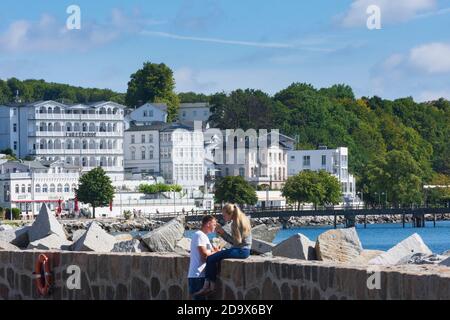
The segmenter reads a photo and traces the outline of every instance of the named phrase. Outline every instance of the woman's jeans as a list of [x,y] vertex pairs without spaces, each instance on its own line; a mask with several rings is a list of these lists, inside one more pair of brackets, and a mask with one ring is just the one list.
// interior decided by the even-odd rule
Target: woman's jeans
[[210,281],[215,282],[217,277],[217,273],[218,265],[222,259],[245,259],[249,257],[250,253],[250,249],[232,248],[230,249],[223,250],[207,257],[205,271],[205,278]]

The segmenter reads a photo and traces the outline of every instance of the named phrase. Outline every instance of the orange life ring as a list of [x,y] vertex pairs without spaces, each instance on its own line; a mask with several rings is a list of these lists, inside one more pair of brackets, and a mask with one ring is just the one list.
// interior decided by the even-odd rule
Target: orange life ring
[[45,254],[40,254],[36,262],[35,267],[35,271],[34,273],[36,286],[39,293],[43,296],[47,295],[50,290],[52,278],[51,276],[50,263],[49,259]]

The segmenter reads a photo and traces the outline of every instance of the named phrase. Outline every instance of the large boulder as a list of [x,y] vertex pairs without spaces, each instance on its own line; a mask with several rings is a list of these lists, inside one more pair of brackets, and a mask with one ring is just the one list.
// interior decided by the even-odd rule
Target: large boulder
[[184,233],[185,229],[184,225],[185,221],[185,216],[180,216],[171,220],[171,221],[156,229],[147,233],[142,236],[142,240],[152,252],[174,252],[177,242],[183,238]]
[[450,257],[447,258],[439,263],[440,266],[445,266],[450,267]]
[[114,246],[111,252],[131,252],[136,253],[147,252],[149,251],[147,247],[140,242],[140,241],[136,239],[132,239],[132,240],[118,242],[114,244]]
[[390,249],[386,252],[380,255],[369,261],[369,264],[374,265],[395,265],[399,263],[402,259],[409,256],[413,254],[420,253],[427,255],[431,255],[432,253],[430,249],[426,245],[423,241],[421,237],[416,233],[402,241]]
[[55,234],[62,238],[68,239],[67,238],[64,228],[58,221],[45,204],[42,204],[39,214],[34,222],[28,232],[29,236],[29,241],[32,242],[36,241],[36,240],[44,238],[52,234]]
[[93,221],[89,226],[85,233],[74,243],[72,247],[73,251],[84,251],[105,252],[109,252],[113,249],[116,242],[114,236],[110,235],[99,226],[97,222]]
[[50,250],[54,249],[59,250],[70,250],[71,245],[72,243],[66,239],[59,236],[55,234],[52,234],[46,237],[32,242],[28,245],[27,249]]
[[262,240],[266,242],[272,243],[274,240],[277,234],[281,228],[279,227],[270,227],[264,224],[260,224],[252,228],[252,238]]
[[318,260],[339,262],[344,263],[348,263],[353,261],[362,253],[363,249],[355,228],[350,228],[346,229],[337,229],[326,231],[319,236],[316,243],[316,254]]
[[367,265],[369,262],[369,261],[383,253],[384,253],[384,251],[378,250],[363,250],[359,256],[354,260],[351,262],[355,264]]
[[316,260],[315,243],[308,238],[302,234],[299,233],[292,236],[278,244],[272,251],[273,256],[286,257],[286,258],[306,260]]
[[3,231],[10,230],[14,230],[14,227],[10,225],[5,224],[1,224],[0,227],[0,232]]
[[18,247],[6,241],[0,240],[0,250],[11,251],[21,250]]
[[251,250],[252,252],[260,255],[265,254],[271,252],[275,246],[274,244],[258,239],[253,239],[252,242]]
[[28,232],[30,228],[29,226],[24,226],[26,227],[23,227],[11,230],[0,231],[0,240],[3,241],[8,242],[20,248],[25,248],[28,246],[29,242]]
[[76,243],[86,232],[87,231],[83,229],[79,229],[74,231],[73,231],[72,235],[72,239],[73,243]]
[[189,253],[191,250],[191,239],[187,238],[182,238],[182,239],[178,241],[175,247],[175,252],[184,253]]

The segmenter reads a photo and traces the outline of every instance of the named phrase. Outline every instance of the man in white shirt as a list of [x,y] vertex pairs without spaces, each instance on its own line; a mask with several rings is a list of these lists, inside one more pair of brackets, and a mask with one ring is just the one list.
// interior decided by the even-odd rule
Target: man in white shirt
[[[206,263],[206,258],[211,255],[220,250],[220,249],[212,246],[207,235],[210,233],[214,232],[217,224],[216,218],[210,215],[205,215],[202,220],[202,228],[194,234],[191,240],[190,263],[188,275],[189,292],[192,295],[202,289],[204,284],[205,278],[204,271]],[[193,300],[204,300],[205,297],[193,296]]]

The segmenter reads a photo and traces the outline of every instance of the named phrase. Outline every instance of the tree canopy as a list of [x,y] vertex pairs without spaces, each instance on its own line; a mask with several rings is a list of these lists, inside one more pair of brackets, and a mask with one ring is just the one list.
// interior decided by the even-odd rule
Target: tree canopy
[[84,174],[80,177],[78,189],[77,187],[76,192],[76,196],[79,201],[83,203],[90,204],[93,209],[93,217],[95,220],[95,209],[98,207],[107,207],[114,197],[114,188],[112,184],[111,179],[107,176],[105,172],[101,167],[97,167]]
[[125,100],[126,104],[131,107],[139,106],[148,102],[160,102],[168,104],[168,121],[172,121],[175,120],[178,113],[179,101],[179,97],[174,93],[175,83],[172,70],[163,63],[157,64],[149,62],[145,62],[142,68],[133,73],[129,82]]
[[216,203],[233,203],[241,205],[255,205],[258,200],[257,196],[256,191],[243,177],[239,176],[228,176],[220,179],[216,184],[215,197]]

